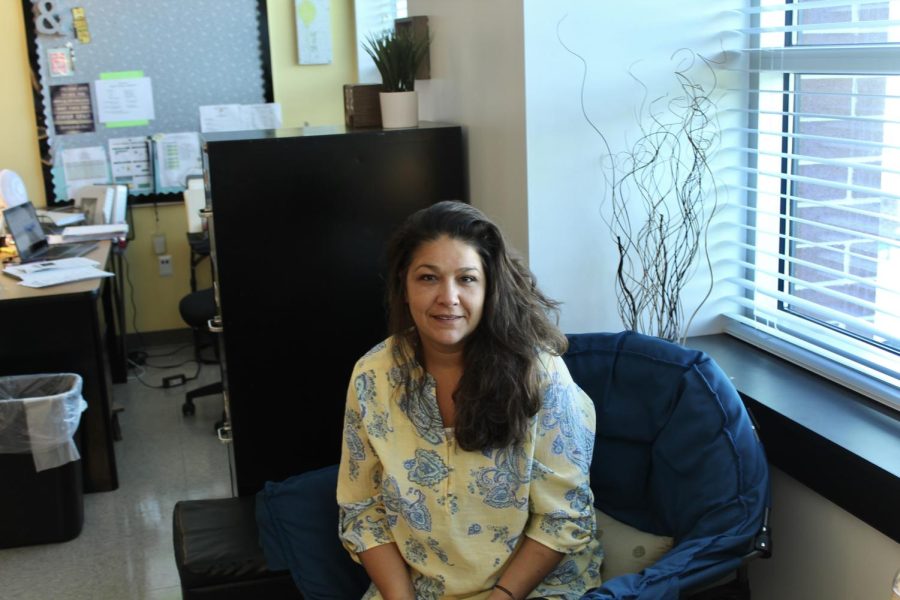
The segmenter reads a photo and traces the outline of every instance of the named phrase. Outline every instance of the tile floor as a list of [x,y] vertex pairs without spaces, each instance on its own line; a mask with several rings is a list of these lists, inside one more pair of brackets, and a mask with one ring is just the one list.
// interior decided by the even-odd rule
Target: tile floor
[[[213,433],[214,423],[221,418],[221,400],[213,396],[197,399],[195,417],[184,418],[181,411],[185,390],[218,379],[218,366],[205,365],[198,380],[167,390],[151,389],[140,384],[131,370],[128,383],[114,386],[114,399],[125,411],[118,414],[123,439],[115,444],[120,488],[114,491],[84,495],[84,525],[80,535],[70,542],[0,550],[0,599],[5,600],[70,600],[181,599],[172,543],[172,513],[175,502],[182,499],[225,497],[231,495],[227,451]],[[175,369],[146,369],[142,379],[158,385],[163,376],[179,373],[193,374],[195,362]],[[193,349],[182,346],[176,355],[149,359],[152,364],[170,365],[190,358]],[[148,348],[150,355],[171,351],[174,347]]]

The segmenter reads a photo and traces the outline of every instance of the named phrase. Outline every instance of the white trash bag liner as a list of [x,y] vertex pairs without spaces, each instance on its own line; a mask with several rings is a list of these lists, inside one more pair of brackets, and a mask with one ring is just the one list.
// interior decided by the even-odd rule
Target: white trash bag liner
[[32,453],[37,472],[58,467],[80,458],[73,438],[79,424],[81,414],[88,406],[82,396],[82,376],[72,373],[9,376],[0,377],[0,454],[13,454]]

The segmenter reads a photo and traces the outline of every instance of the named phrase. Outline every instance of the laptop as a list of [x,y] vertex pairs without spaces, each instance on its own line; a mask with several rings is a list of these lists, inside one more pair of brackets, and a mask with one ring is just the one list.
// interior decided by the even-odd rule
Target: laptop
[[82,256],[97,247],[97,243],[81,243],[50,245],[37,216],[35,209],[31,202],[27,202],[5,209],[3,215],[7,229],[15,241],[20,263],[55,260],[63,258]]

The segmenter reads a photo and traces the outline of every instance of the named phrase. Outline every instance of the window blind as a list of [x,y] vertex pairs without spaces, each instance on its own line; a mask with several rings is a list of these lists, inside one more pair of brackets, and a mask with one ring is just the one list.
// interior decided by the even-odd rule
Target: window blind
[[395,19],[407,17],[407,0],[355,0],[354,7],[356,30],[358,77],[359,83],[381,83],[381,78],[372,60],[363,48],[362,44],[368,37],[376,35],[393,28]]
[[736,258],[728,260],[739,275],[726,279],[737,289],[726,330],[894,407],[900,408],[900,1],[848,0],[757,0],[743,11],[745,26],[740,32],[747,41],[740,63],[748,84],[746,105],[740,111],[746,116],[746,145],[734,149],[741,158],[733,167],[746,183],[739,188]]

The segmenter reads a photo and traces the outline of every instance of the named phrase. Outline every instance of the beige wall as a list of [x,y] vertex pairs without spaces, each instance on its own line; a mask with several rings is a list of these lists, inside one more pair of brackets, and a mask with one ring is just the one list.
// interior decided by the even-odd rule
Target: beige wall
[[528,259],[529,235],[525,137],[525,90],[523,4],[520,0],[453,0],[408,0],[409,15],[427,15],[433,39],[430,55],[432,79],[415,83],[420,97],[420,119],[438,120],[463,125],[471,203],[497,222],[513,246]]
[[[819,600],[887,600],[891,598],[890,587],[893,574],[900,566],[900,544],[870,526],[779,470],[771,467],[773,556],[769,559],[752,561],[749,568],[753,597],[770,600],[814,599]],[[879,490],[860,490],[860,493],[878,494]]]
[[[281,103],[285,126],[301,126],[306,122],[314,125],[343,123],[342,84],[356,82],[353,0],[332,0],[331,7],[333,46],[333,62],[329,65],[301,66],[297,64],[296,37],[291,0],[269,0],[268,7],[275,101]],[[189,290],[189,251],[186,240],[187,223],[185,209],[181,203],[158,206],[158,219],[153,207],[137,207],[133,210],[135,239],[130,243],[126,254],[138,317],[136,321],[139,332],[149,332],[186,327],[178,314],[178,302]],[[21,3],[17,0],[1,0],[0,5],[0,81],[4,82],[4,92],[0,96],[0,167],[15,170],[23,177],[31,200],[40,207],[46,204],[30,87],[30,69],[27,56]],[[161,278],[150,236],[158,230],[166,235],[168,252],[172,255],[173,276]],[[209,266],[205,262],[199,269],[200,286],[209,286]],[[131,301],[126,306],[129,332],[134,330]]]

